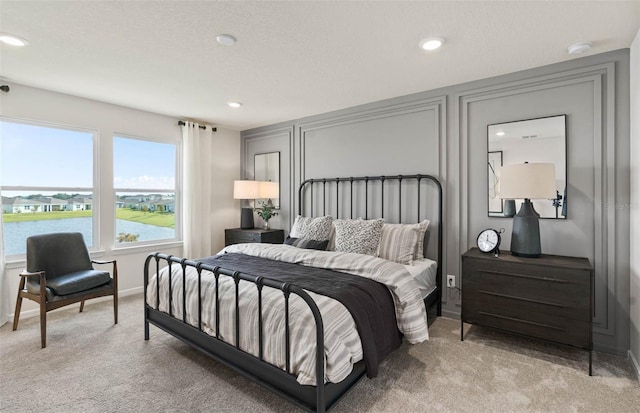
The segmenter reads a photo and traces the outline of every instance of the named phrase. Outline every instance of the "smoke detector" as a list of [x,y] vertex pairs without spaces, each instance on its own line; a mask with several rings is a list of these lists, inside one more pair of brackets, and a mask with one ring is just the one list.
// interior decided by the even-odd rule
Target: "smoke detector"
[[568,53],[573,55],[586,53],[590,50],[592,46],[592,42],[581,42],[570,45],[568,48]]

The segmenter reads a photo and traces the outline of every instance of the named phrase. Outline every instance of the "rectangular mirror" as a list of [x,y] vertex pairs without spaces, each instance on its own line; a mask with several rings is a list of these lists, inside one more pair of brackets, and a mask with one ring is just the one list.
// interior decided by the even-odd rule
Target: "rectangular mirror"
[[[254,159],[254,180],[259,181],[266,181],[280,183],[280,152],[269,152],[271,153],[255,154]],[[274,206],[279,209],[280,207],[280,194],[278,190],[278,197],[270,198]],[[268,202],[269,199],[257,199],[256,205],[259,205],[259,202]]]
[[555,116],[488,125],[487,137],[488,141],[488,216],[493,217],[511,217],[518,211],[523,200],[500,200],[500,170],[502,166],[527,162],[532,163],[553,163],[555,167],[557,198],[548,200],[540,199],[532,200],[535,210],[539,213],[540,218],[563,219],[567,218],[566,196],[567,176],[566,153],[566,115]]

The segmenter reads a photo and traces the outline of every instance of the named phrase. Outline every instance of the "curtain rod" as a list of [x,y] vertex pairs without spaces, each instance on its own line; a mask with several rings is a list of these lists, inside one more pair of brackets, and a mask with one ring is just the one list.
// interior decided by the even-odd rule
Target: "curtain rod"
[[[183,121],[179,121],[178,124],[179,126],[183,126],[187,124]],[[205,130],[206,128],[206,126],[200,125],[199,124],[199,128]],[[213,127],[211,128],[213,132],[217,132],[217,128],[215,127]]]

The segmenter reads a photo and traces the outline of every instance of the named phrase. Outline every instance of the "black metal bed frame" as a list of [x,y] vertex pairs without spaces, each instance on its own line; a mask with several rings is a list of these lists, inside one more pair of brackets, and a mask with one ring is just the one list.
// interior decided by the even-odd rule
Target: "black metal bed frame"
[[341,218],[340,199],[341,189],[340,185],[349,185],[349,219],[354,219],[354,204],[353,200],[354,188],[354,183],[364,182],[364,220],[369,218],[369,209],[370,188],[378,181],[380,189],[380,217],[385,219],[385,182],[393,181],[398,183],[398,215],[397,222],[402,223],[402,181],[415,181],[417,190],[417,222],[421,221],[421,188],[420,184],[422,180],[430,181],[436,186],[438,198],[438,229],[437,242],[438,246],[436,282],[436,289],[424,300],[428,309],[432,304],[437,303],[437,316],[441,316],[442,276],[443,236],[443,193],[440,181],[432,175],[417,174],[413,175],[368,176],[360,177],[332,178],[307,179],[301,184],[298,192],[299,206],[299,214],[303,216],[303,199],[304,191],[308,189],[310,194],[310,205],[309,216],[313,216],[314,196],[313,186],[321,184],[322,208],[322,215],[327,215],[327,195],[328,191],[327,184],[335,186],[335,211],[332,211],[334,218]]
[[[149,340],[149,323],[156,326],[244,376],[258,383],[296,405],[307,411],[327,412],[365,375],[364,361],[355,364],[349,376],[339,383],[324,383],[324,329],[321,314],[316,304],[306,291],[295,285],[274,280],[266,276],[255,276],[160,253],[153,253],[147,257],[144,267],[144,293],[145,297],[144,312],[145,316],[144,329],[145,340]],[[289,302],[291,294],[297,295],[309,306],[316,324],[316,386],[300,385],[290,370]],[[313,185],[322,183],[324,212],[326,212],[326,184],[336,183],[337,213],[340,208],[338,201],[341,183],[349,182],[351,187],[351,212],[353,216],[353,182],[365,181],[365,214],[368,218],[368,196],[369,182],[382,182],[382,213],[384,217],[384,181],[399,181],[398,190],[402,191],[402,180],[417,180],[418,196],[418,223],[420,219],[420,183],[422,179],[434,182],[438,193],[438,260],[436,289],[425,300],[426,309],[437,303],[437,316],[441,315],[442,209],[442,188],[438,179],[430,175],[419,175],[309,179],[301,184],[299,191],[299,210],[302,214],[304,188],[309,188],[313,200]],[[283,293],[285,317],[285,370],[281,369],[263,360],[262,291],[265,287],[279,290]],[[254,283],[258,294],[258,357],[244,351],[239,346],[240,323],[239,310],[239,281]],[[218,289],[220,276],[233,279],[235,286],[235,345],[228,344],[219,338],[219,327]],[[212,272],[215,278],[216,302],[216,336],[211,336],[202,330],[201,274],[204,270]],[[169,314],[159,310],[160,302],[159,282],[156,283],[156,308],[146,303],[150,265],[155,260],[155,272],[159,273],[161,261],[169,266]],[[194,267],[198,276],[198,327],[187,323],[186,304],[186,267]],[[171,270],[173,265],[179,265],[182,270],[183,295],[182,314],[172,315],[172,303]],[[399,195],[399,210],[401,215],[403,201]]]

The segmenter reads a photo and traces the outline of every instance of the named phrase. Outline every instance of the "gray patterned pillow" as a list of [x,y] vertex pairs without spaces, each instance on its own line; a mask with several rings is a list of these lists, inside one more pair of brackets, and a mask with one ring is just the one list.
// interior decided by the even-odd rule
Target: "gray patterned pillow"
[[363,254],[376,256],[382,231],[383,219],[369,220],[344,220],[340,219],[334,221],[335,231],[335,250],[341,252],[346,252]]
[[378,256],[385,259],[407,265],[411,265],[417,250],[418,235],[421,224],[387,224],[385,223],[382,228],[382,232],[379,247]]
[[320,241],[329,240],[333,219],[331,216],[326,216],[313,218],[309,217],[305,217],[298,215],[290,232],[290,237]]

